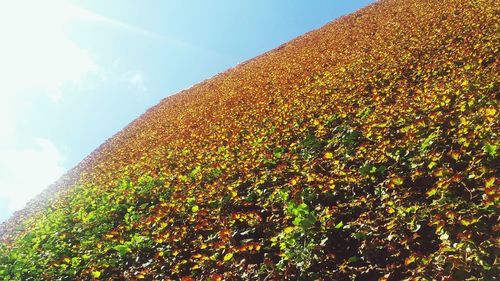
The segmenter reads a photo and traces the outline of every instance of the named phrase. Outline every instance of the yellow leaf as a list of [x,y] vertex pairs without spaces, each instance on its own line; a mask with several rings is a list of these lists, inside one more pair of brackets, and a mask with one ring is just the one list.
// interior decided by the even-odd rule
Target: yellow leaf
[[333,153],[329,152],[325,153],[324,157],[325,159],[329,159],[333,158]]
[[428,191],[426,193],[427,196],[430,197],[436,194],[437,193],[437,189],[435,188],[433,188]]
[[490,116],[491,117],[495,116],[496,112],[496,109],[492,107],[488,107],[490,108],[486,108],[486,116]]
[[403,179],[400,177],[396,177],[392,179],[392,182],[396,185],[402,185],[403,183]]
[[414,263],[416,259],[414,255],[412,255],[408,257],[405,260],[405,265],[407,266],[413,263],[413,261]]
[[485,187],[487,188],[493,186],[494,182],[495,184],[496,179],[495,177],[491,177],[487,179],[485,183]]
[[287,227],[284,229],[284,233],[287,234],[291,233],[295,228],[293,227]]
[[225,255],[223,259],[224,261],[228,261],[232,259],[233,255],[233,253],[229,253]]

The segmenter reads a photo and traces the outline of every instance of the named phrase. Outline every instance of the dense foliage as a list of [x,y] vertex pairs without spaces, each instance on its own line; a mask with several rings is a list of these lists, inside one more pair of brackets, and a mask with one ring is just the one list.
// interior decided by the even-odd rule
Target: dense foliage
[[499,7],[495,0],[384,0],[300,37],[276,49],[162,101],[95,151],[58,185],[58,194],[42,201],[5,225],[0,246],[0,277],[6,280],[81,280],[167,279],[200,280],[265,279],[386,280],[421,279],[454,280],[475,279],[492,280],[499,276],[499,192],[498,187],[499,71]]

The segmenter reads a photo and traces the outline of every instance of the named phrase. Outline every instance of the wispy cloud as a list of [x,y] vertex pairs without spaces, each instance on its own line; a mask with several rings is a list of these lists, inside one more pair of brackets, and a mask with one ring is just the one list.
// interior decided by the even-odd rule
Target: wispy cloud
[[142,92],[148,91],[147,90],[147,88],[145,84],[145,80],[144,75],[142,71],[136,71],[136,72],[128,74],[128,81],[133,87]]
[[203,52],[209,52],[205,49],[193,44],[186,41],[177,39],[177,38],[158,33],[153,31],[142,28],[138,26],[115,19],[101,15],[92,11],[79,7],[75,6],[71,6],[71,14],[75,15],[72,16],[81,20],[88,20],[105,24],[116,28],[121,29],[133,34],[136,34],[143,37],[159,41],[177,47],[182,48],[186,48]]
[[28,201],[35,195],[57,180],[63,174],[64,170],[61,164],[63,157],[56,145],[49,140],[44,138],[35,138],[33,144],[28,148],[18,150],[2,151],[2,161],[0,161],[0,198],[6,199],[8,210],[15,211],[23,208]]

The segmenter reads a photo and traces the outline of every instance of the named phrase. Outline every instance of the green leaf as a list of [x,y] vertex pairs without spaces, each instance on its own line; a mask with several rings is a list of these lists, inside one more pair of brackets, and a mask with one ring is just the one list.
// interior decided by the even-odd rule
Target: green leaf
[[339,223],[335,225],[335,228],[338,229],[342,228],[344,225],[343,221],[340,221]]
[[195,202],[196,201],[194,197],[190,197],[186,199],[187,204],[189,205],[193,205]]
[[99,278],[101,276],[101,272],[99,271],[92,271],[92,276],[95,278]]
[[360,167],[360,173],[365,176],[367,176],[371,174],[374,174],[377,170],[377,169],[374,165],[370,164],[366,164]]
[[131,238],[131,242],[135,245],[139,244],[146,240],[147,239],[143,236],[139,235],[137,233]]
[[355,232],[357,233],[353,233],[352,236],[357,239],[360,240],[360,239],[364,239],[366,236],[367,235],[361,232]]
[[491,156],[495,157],[497,152],[497,147],[496,145],[486,144],[483,147],[483,151],[487,153]]
[[190,173],[190,176],[193,177],[194,177],[201,171],[201,167],[199,166],[195,167]]
[[364,119],[368,117],[372,112],[372,109],[368,107],[365,108],[359,111],[356,115],[356,117],[361,118],[359,119]]
[[420,151],[424,151],[425,150],[431,145],[434,143],[434,139],[438,136],[436,134],[432,133],[427,137],[421,145],[420,150]]
[[287,201],[289,199],[289,195],[288,192],[282,191],[280,191],[279,194],[280,198],[284,201]]
[[302,223],[301,221],[301,226],[305,229],[312,227],[315,223],[316,221],[316,217],[312,214],[307,214],[303,219]]
[[197,205],[196,205],[191,208],[192,212],[197,212],[199,210],[199,206]]
[[300,217],[296,217],[292,222],[292,224],[296,226],[300,226],[301,223],[303,219]]
[[95,218],[95,214],[92,212],[89,213],[81,219],[85,223],[90,221]]
[[349,263],[353,263],[359,261],[360,259],[359,257],[355,256],[351,256],[348,260]]
[[274,147],[273,153],[276,158],[280,158],[281,156],[284,152],[285,151],[284,148],[280,147],[276,147],[275,149]]
[[81,261],[82,260],[78,257],[73,257],[72,259],[71,257],[71,262],[72,266],[76,267],[77,266],[78,266]]
[[123,256],[127,254],[130,250],[130,248],[126,245],[117,245],[112,248],[118,252],[120,256]]

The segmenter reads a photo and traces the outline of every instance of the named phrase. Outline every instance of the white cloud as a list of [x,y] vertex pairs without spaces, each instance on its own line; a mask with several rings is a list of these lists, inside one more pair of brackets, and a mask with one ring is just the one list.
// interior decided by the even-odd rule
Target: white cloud
[[143,92],[147,91],[147,87],[145,86],[144,75],[141,71],[135,71],[137,72],[127,74],[128,78],[128,82],[134,87],[138,90]]
[[38,138],[33,141],[33,146],[24,149],[16,150],[0,151],[2,160],[0,163],[0,198],[5,198],[8,203],[7,207],[11,211],[15,211],[24,207],[27,202],[42,191],[48,186],[56,181],[63,173],[65,169],[61,165],[63,157],[57,147],[50,140],[42,138]]

